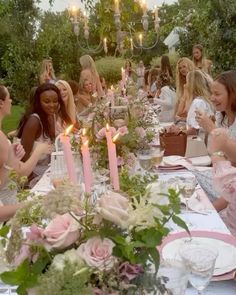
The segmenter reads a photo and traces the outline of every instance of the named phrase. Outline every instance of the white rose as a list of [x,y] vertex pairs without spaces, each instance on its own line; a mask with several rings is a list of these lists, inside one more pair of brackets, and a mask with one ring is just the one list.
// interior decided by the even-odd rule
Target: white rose
[[124,228],[129,217],[128,211],[129,203],[127,198],[117,193],[109,191],[105,194],[101,196],[100,201],[99,199],[97,210],[99,214],[100,215],[105,219],[115,223],[116,224]]
[[65,265],[65,261],[67,261],[71,263],[76,263],[80,266],[82,267],[84,264],[81,258],[78,254],[77,250],[73,249],[67,251],[63,254],[59,254],[54,257],[52,264],[55,268],[59,270],[63,270]]

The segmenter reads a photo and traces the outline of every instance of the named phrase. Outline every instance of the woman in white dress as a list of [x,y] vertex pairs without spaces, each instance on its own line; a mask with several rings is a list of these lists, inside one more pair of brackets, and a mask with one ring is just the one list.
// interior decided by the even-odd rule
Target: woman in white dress
[[171,85],[170,78],[170,76],[164,73],[161,73],[158,78],[157,83],[160,88],[160,95],[154,98],[154,103],[161,106],[161,110],[159,118],[161,123],[162,122],[173,122],[174,120],[175,114],[176,97],[176,93],[174,89]]

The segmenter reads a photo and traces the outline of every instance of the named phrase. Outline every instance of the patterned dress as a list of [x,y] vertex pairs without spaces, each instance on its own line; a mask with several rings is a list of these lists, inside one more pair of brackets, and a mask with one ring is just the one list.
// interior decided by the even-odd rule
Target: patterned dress
[[222,161],[215,164],[214,163],[213,172],[213,182],[214,186],[221,196],[228,202],[228,206],[223,210],[220,213],[220,215],[223,220],[230,231],[232,235],[236,236],[236,168],[232,166],[230,162],[228,161]]

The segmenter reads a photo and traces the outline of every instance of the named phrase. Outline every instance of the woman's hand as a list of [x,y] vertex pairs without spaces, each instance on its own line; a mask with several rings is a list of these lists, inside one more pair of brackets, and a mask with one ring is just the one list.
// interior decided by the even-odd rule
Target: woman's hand
[[24,157],[25,153],[25,151],[23,147],[20,143],[13,143],[12,146],[13,152],[15,157],[19,160],[20,160]]
[[204,113],[197,110],[195,111],[196,115],[195,118],[199,125],[199,126],[203,128],[205,132],[210,133],[215,127],[215,125],[211,118],[210,118]]
[[51,154],[53,150],[53,145],[45,142],[43,143],[40,142],[36,144],[35,150],[40,154]]

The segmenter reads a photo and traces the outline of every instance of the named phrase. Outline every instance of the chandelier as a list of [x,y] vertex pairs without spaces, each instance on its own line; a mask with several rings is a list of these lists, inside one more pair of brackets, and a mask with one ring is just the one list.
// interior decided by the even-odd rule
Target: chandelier
[[[154,14],[153,20],[150,21],[146,4],[146,0],[142,0],[140,2],[143,14],[142,15],[141,20],[127,23],[126,28],[125,35],[129,34],[130,50],[133,56],[134,49],[139,50],[148,50],[153,48],[157,45],[158,41],[158,36],[160,20],[158,16],[158,8],[156,5],[153,12]],[[100,41],[98,45],[94,48],[89,45],[89,34],[88,17],[85,12],[82,14],[79,9],[74,6],[69,9],[70,20],[72,24],[73,31],[77,39],[77,42],[80,48],[88,53],[99,53],[103,50],[106,54],[108,53],[107,38],[100,37]],[[124,47],[123,43],[124,39],[124,31],[122,31],[121,26],[120,0],[114,0],[114,21],[116,32],[116,36],[117,50],[121,53]],[[147,35],[150,25],[150,23],[153,24],[155,35],[155,39],[153,43],[148,46],[144,46],[144,40]],[[83,33],[85,46],[79,41],[80,31],[81,26],[83,29]],[[141,23],[144,32],[137,35],[136,26]]]

